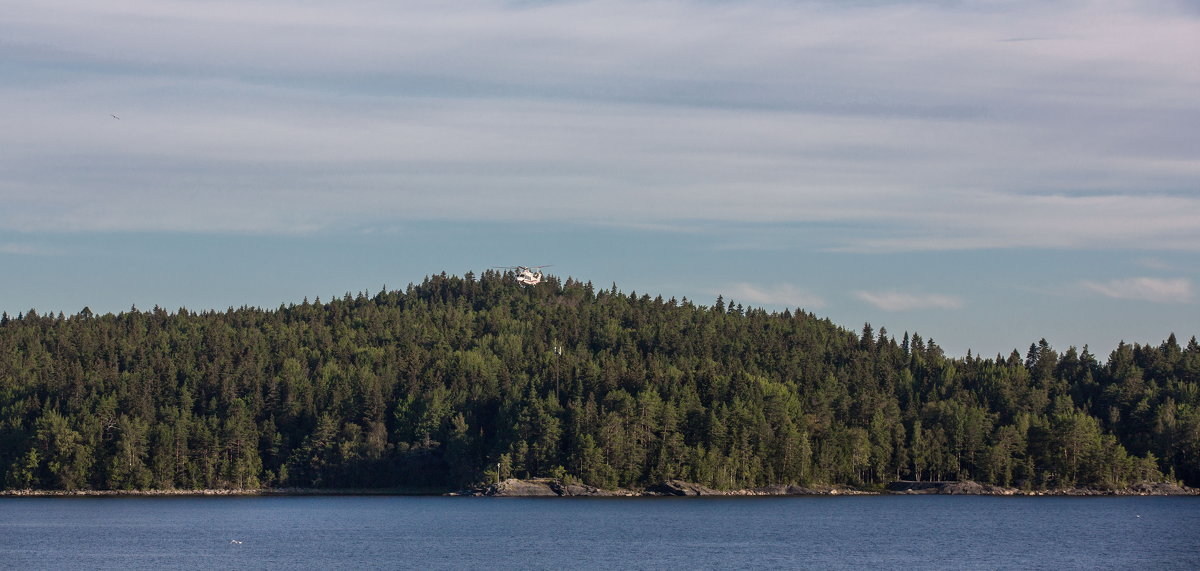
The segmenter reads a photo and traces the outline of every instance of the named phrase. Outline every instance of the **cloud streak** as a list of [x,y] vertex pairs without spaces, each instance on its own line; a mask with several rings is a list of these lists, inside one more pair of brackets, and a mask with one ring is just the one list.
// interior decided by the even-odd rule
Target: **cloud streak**
[[929,309],[957,310],[965,307],[964,301],[957,297],[939,294],[912,294],[893,291],[879,292],[857,291],[855,297],[881,310],[892,312]]
[[1085,289],[1115,299],[1145,301],[1157,303],[1191,303],[1194,298],[1194,291],[1192,281],[1186,278],[1164,278],[1139,277],[1124,279],[1115,279],[1103,282],[1089,281],[1080,282]]
[[41,256],[56,255],[61,253],[59,250],[35,244],[15,242],[0,242],[0,254],[6,254],[24,256]]
[[756,304],[783,306],[791,308],[822,308],[827,304],[822,297],[798,288],[790,284],[764,285],[759,285],[744,282],[733,285],[727,293],[730,300],[739,301],[745,301]]

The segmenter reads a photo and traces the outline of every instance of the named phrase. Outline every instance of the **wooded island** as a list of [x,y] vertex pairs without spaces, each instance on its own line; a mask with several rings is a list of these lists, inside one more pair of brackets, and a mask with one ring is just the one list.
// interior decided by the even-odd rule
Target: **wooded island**
[[0,318],[0,481],[5,489],[91,490],[214,489],[272,487],[453,490],[503,479],[545,477],[602,488],[641,488],[673,479],[723,490],[779,485],[845,484],[870,487],[897,480],[963,480],[1028,489],[1083,487],[1111,490],[1140,482],[1177,481],[1200,486],[1200,348],[1194,336],[1182,347],[1173,334],[1159,346],[1121,344],[1102,361],[1085,348],[1057,352],[1043,340],[1006,356],[947,358],[933,340],[905,332],[899,340],[882,330],[850,331],[802,310],[769,312],[718,298],[710,307],[551,277],[533,286],[519,284],[512,274],[435,275],[407,289],[281,306],[199,312],[132,309],[118,314],[39,315],[35,310]]

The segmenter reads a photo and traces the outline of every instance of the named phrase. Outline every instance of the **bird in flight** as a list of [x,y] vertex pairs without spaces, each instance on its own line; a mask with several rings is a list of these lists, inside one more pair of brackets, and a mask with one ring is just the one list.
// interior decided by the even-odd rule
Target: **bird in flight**
[[110,112],[110,116],[114,118],[115,119],[120,120],[120,117],[115,114],[111,114]]

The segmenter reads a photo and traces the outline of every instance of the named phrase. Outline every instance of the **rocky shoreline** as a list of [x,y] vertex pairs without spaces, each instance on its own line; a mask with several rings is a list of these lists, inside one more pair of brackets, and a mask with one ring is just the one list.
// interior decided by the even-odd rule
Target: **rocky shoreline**
[[447,493],[429,489],[323,489],[299,488],[167,490],[0,490],[0,497],[174,497],[231,496],[426,495],[493,497],[685,497],[794,496],[885,495],[975,495],[998,496],[1169,496],[1200,495],[1200,489],[1160,482],[1135,484],[1121,489],[1070,488],[1043,490],[1028,490],[998,486],[970,481],[949,481],[933,482],[899,481],[890,483],[883,490],[865,490],[847,486],[821,485],[813,486],[779,485],[733,490],[717,490],[695,483],[678,480],[670,480],[638,490],[624,489],[605,489],[551,479],[510,479],[479,488]]
[[896,494],[980,495],[1003,496],[1167,496],[1200,495],[1200,489],[1186,487],[1177,484],[1160,482],[1145,482],[1118,489],[1068,488],[1041,490],[1028,490],[998,486],[970,481],[922,482],[908,481],[897,481],[889,484],[886,488],[889,493]]
[[725,496],[826,496],[849,495],[900,495],[923,494],[955,495],[1026,496],[1135,496],[1200,495],[1200,490],[1169,483],[1142,483],[1115,490],[1105,490],[1089,488],[1072,488],[1045,490],[1025,490],[966,481],[927,482],[901,481],[891,483],[882,490],[865,490],[847,486],[812,486],[780,485],[734,490],[716,490],[699,484],[677,480],[672,480],[653,485],[641,490],[605,490],[589,486],[565,484],[556,480],[548,479],[519,480],[510,479],[485,487],[452,494],[457,495],[500,497],[614,497]]

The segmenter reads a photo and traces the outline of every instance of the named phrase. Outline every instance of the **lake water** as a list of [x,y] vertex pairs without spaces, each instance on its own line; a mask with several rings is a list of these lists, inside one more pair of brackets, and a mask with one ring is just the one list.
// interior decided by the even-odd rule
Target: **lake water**
[[160,569],[164,568],[275,569],[447,568],[460,569],[691,568],[1098,569],[1200,569],[1200,497],[1033,498],[953,496],[553,499],[365,496],[306,497],[0,498],[0,569]]

